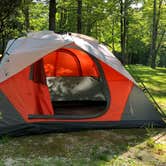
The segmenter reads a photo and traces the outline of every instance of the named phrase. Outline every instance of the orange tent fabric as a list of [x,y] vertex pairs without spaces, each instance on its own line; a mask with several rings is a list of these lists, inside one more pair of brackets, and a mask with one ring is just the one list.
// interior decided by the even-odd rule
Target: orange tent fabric
[[90,59],[89,55],[82,51],[71,48],[67,48],[69,49],[60,49],[51,53],[44,57],[44,65],[46,76],[90,76],[99,77],[99,73],[95,64],[91,58]]

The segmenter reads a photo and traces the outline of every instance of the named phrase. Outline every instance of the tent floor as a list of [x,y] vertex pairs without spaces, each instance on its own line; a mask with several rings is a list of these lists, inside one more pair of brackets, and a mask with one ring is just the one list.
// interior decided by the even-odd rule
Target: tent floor
[[31,115],[31,114],[27,117],[30,119],[52,119],[56,118],[65,119],[75,119],[90,118],[96,116],[96,115],[101,113],[105,110],[107,106],[107,102],[105,101],[52,101],[52,105],[54,109],[54,115],[49,115],[35,114]]
[[70,115],[68,116],[73,115],[94,115],[101,112],[105,110],[106,106],[106,101],[53,101],[52,103],[55,113],[55,115]]

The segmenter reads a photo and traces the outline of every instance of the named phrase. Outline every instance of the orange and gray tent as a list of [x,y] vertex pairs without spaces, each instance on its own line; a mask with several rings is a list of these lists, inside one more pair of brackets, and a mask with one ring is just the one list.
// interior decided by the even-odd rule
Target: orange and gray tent
[[62,35],[49,31],[43,31],[41,32],[31,33],[27,36],[9,41],[0,65],[0,135],[20,135],[51,132],[76,130],[98,128],[122,128],[145,127],[151,125],[158,127],[166,126],[161,115],[154,106],[148,99],[129,73],[125,69],[119,61],[108,49],[105,45],[101,44],[96,40],[90,37],[84,35],[71,33]]

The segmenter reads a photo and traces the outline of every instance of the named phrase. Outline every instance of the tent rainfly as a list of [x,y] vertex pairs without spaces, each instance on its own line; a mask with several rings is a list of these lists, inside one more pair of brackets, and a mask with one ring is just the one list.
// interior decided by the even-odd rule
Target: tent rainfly
[[101,44],[96,40],[87,36],[73,33],[60,35],[50,31],[40,31],[42,32],[31,33],[26,37],[22,37],[8,42],[3,58],[0,64],[0,136],[5,135],[16,136],[37,133],[41,133],[71,130],[78,130],[92,128],[122,128],[145,127],[151,125],[155,127],[164,127],[166,123],[162,120],[162,116],[148,99],[143,92],[137,85],[133,78],[125,69],[120,62],[108,49],[105,45]]

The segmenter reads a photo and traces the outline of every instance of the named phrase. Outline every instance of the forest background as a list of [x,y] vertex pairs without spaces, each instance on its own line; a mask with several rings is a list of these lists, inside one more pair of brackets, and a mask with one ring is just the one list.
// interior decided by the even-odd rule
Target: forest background
[[52,30],[58,33],[75,32],[91,36],[97,39],[102,43],[104,43],[109,46],[110,50],[120,59],[123,64],[141,64],[150,66],[154,68],[157,66],[166,67],[166,0],[92,0],[19,0],[1,0],[0,3],[0,54],[3,54],[7,43],[10,39],[24,36],[29,32],[45,30]]

